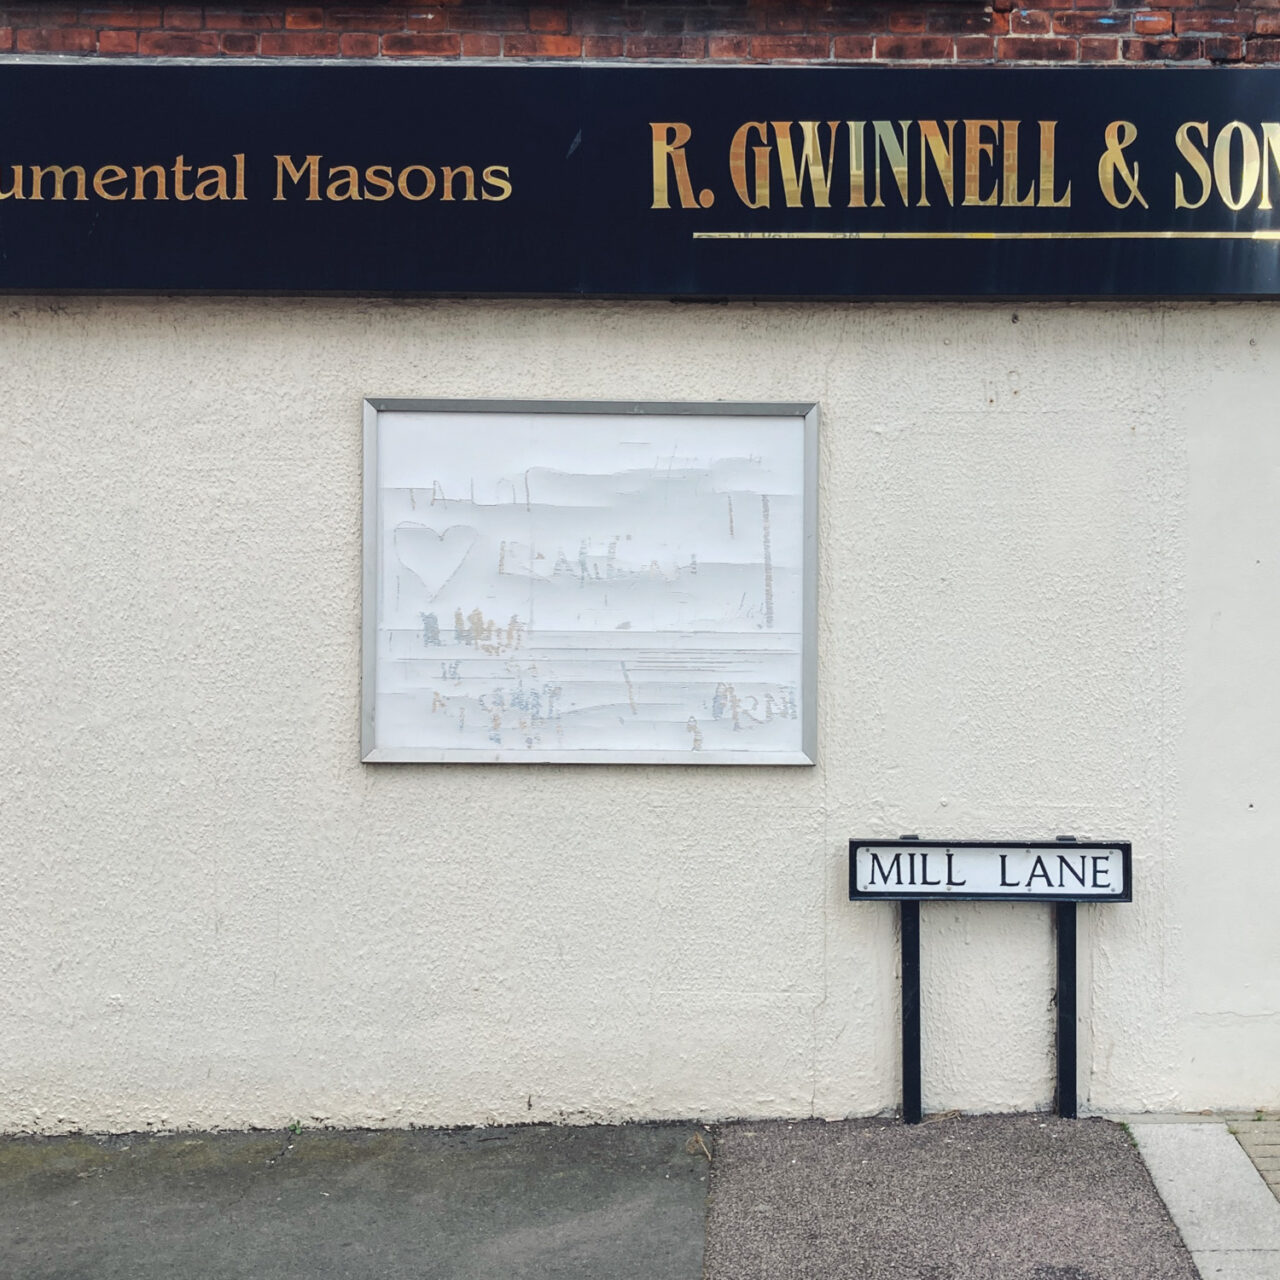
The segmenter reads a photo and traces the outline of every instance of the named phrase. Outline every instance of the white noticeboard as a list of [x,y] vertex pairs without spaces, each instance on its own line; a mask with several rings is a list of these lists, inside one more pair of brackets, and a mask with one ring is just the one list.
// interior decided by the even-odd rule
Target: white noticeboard
[[362,753],[365,762],[529,762],[739,764],[811,764],[814,760],[816,409],[813,405],[680,405],[370,400],[366,402],[364,647]]

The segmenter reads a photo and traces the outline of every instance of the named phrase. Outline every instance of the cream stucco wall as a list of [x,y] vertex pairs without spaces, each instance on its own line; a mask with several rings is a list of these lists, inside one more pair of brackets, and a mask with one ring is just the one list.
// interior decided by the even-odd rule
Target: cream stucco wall
[[[1082,1090],[1092,1110],[1280,1104],[1280,962],[1280,664],[1280,311],[1267,306],[1023,307],[7,299],[0,310],[0,431],[3,471],[0,640],[0,1128],[390,1124],[682,1116],[866,1114],[896,1105],[898,1040],[894,908],[846,902],[845,843],[853,835],[1129,837],[1135,846],[1135,903],[1082,910]],[[816,768],[362,766],[358,761],[361,399],[364,395],[809,401],[821,405],[819,763]],[[1045,1107],[1051,1099],[1052,939],[1047,908],[957,905],[925,907],[925,1108]]]

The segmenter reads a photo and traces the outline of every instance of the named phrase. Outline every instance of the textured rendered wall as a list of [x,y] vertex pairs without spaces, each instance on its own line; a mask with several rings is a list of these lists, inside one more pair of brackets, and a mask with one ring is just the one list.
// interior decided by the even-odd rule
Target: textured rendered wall
[[[8,299],[0,313],[0,663],[0,1128],[452,1123],[578,1118],[872,1113],[896,1105],[898,1037],[894,909],[845,901],[845,842],[852,835],[1119,836],[1135,842],[1136,902],[1083,910],[1082,1089],[1095,1110],[1279,1104],[1280,974],[1275,955],[1280,606],[1274,519],[1279,474],[1280,314],[1270,307],[879,307]],[[361,399],[362,395],[813,400],[822,405],[820,763],[815,769],[361,766],[358,762]],[[1033,1108],[1051,1101],[1051,933],[1047,907],[925,907],[925,1107]]]

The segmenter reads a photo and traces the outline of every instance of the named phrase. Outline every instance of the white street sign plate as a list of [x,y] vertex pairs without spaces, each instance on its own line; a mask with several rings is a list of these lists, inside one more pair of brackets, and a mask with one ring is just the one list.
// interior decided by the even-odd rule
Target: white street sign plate
[[896,900],[1120,901],[1131,901],[1131,845],[1126,842],[996,842],[891,840],[850,842],[850,898]]

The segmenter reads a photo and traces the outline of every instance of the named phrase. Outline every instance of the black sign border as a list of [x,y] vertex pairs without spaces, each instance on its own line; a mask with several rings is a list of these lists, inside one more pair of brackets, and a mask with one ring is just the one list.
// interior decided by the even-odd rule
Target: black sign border
[[[1019,903],[1132,902],[1132,847],[1129,841],[1091,841],[1061,840],[1037,841],[983,840],[932,840],[863,838],[849,840],[849,900],[863,902],[950,902],[967,901],[978,902]],[[1120,849],[1123,868],[1122,892],[1118,895],[1081,893],[1063,894],[1023,893],[1018,894],[906,893],[872,893],[858,890],[856,886],[856,850],[871,845],[909,851],[940,849],[986,848],[1058,853],[1096,849]]]

